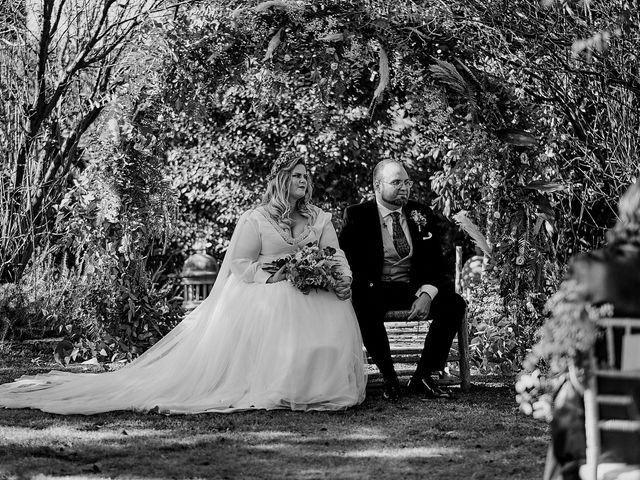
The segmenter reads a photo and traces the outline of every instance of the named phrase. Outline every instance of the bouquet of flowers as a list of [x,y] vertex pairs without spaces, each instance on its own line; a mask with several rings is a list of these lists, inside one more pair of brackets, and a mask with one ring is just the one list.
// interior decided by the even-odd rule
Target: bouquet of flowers
[[311,289],[322,289],[330,291],[335,287],[337,281],[341,275],[337,268],[338,262],[334,256],[336,249],[329,246],[321,249],[316,245],[312,243],[306,245],[293,254],[279,259],[269,264],[264,264],[263,269],[272,273],[284,267],[283,271],[287,280],[303,293],[308,294]]

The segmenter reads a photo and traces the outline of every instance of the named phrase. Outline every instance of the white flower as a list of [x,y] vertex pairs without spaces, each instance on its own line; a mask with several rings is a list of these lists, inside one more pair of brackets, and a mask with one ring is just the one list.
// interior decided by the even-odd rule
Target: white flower
[[544,395],[540,400],[533,402],[532,407],[532,414],[534,418],[542,420],[549,422],[553,419],[551,403]]
[[520,410],[526,415],[531,415],[533,412],[533,407],[528,403],[524,403],[520,404]]
[[410,213],[411,218],[418,227],[419,231],[421,231],[423,227],[427,227],[427,220],[425,216],[420,211],[416,210],[412,210]]
[[517,393],[522,393],[524,392],[529,388],[533,386],[533,383],[528,375],[524,375],[516,382],[515,389]]

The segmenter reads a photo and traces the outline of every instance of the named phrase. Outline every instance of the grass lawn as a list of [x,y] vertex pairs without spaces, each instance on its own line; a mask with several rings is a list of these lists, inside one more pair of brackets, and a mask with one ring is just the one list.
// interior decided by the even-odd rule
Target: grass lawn
[[[205,414],[185,416],[169,416],[120,412],[90,416],[59,416],[31,410],[0,410],[0,479],[47,478],[126,478],[281,479],[285,478],[316,479],[537,479],[542,477],[547,439],[547,425],[518,413],[511,384],[485,378],[473,378],[474,386],[470,393],[457,393],[457,398],[426,401],[406,396],[397,405],[383,401],[379,386],[369,386],[367,399],[361,406],[342,412],[323,412],[257,411],[228,414]],[[5,382],[23,374],[44,372],[57,367],[47,361],[34,359],[29,351],[0,350],[0,382]]]

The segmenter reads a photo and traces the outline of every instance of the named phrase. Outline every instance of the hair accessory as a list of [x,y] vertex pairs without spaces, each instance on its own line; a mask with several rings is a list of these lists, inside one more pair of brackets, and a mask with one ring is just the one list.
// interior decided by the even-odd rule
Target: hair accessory
[[294,158],[298,158],[296,154],[289,152],[284,152],[275,160],[267,177],[267,180],[273,180],[282,169],[289,165]]

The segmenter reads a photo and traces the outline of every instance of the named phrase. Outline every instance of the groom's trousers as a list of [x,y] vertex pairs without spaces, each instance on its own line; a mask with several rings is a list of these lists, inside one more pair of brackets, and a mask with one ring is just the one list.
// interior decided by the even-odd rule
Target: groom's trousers
[[[408,283],[396,282],[378,282],[358,288],[354,286],[353,297],[353,304],[358,320],[366,349],[386,380],[393,380],[396,376],[392,361],[389,342],[384,322],[385,312],[392,310],[408,310],[416,299],[415,290]],[[429,317],[432,320],[424,342],[424,347],[414,375],[416,378],[426,376],[431,372],[444,370],[451,345],[464,317],[466,306],[465,302],[461,296],[451,291],[441,290],[432,302]]]

